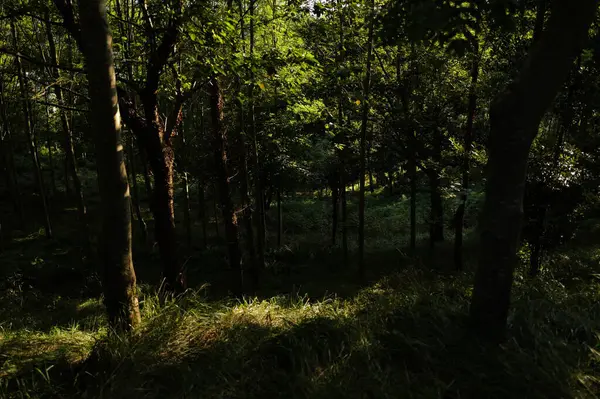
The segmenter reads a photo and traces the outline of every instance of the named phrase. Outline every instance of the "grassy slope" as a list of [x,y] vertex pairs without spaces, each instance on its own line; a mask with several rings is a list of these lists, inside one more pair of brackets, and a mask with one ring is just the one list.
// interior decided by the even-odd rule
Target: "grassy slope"
[[[97,281],[79,267],[80,252],[73,249],[72,232],[58,229],[57,239],[47,243],[38,233],[12,241],[0,258],[3,287],[0,300],[0,397],[208,398],[345,397],[368,398],[455,398],[512,397],[535,398],[595,397],[599,393],[600,349],[597,333],[600,329],[600,284],[593,271],[598,257],[593,237],[600,236],[589,227],[576,243],[551,259],[548,273],[534,283],[517,276],[509,339],[503,347],[490,351],[468,336],[464,325],[469,303],[471,274],[448,274],[449,243],[432,252],[424,247],[414,256],[405,255],[408,212],[406,200],[383,200],[370,197],[367,218],[369,284],[361,288],[355,280],[352,265],[341,265],[339,249],[329,247],[329,205],[323,201],[299,198],[285,203],[285,247],[271,250],[265,288],[254,297],[236,300],[225,297],[226,284],[223,280],[224,253],[216,237],[210,238],[211,246],[201,254],[183,249],[193,287],[210,284],[160,306],[153,292],[157,274],[155,253],[142,248],[136,255],[136,268],[141,279],[144,323],[138,334],[130,338],[113,335],[106,329]],[[418,212],[423,223],[425,212]]]

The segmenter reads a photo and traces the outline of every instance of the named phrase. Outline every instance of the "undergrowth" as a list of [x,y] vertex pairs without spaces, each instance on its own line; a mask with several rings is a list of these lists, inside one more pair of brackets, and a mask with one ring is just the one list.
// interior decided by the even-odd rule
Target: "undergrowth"
[[470,276],[444,277],[417,269],[407,269],[361,290],[356,296],[346,299],[331,297],[318,299],[298,296],[278,296],[265,300],[246,298],[241,301],[207,302],[202,290],[192,291],[161,305],[158,298],[148,293],[142,299],[143,325],[132,337],[112,333],[102,326],[92,332],[75,326],[43,333],[19,331],[2,331],[0,341],[2,360],[0,392],[1,397],[160,398],[267,398],[288,397],[311,398],[339,397],[374,398],[504,398],[509,397],[540,398],[595,397],[599,392],[600,348],[597,333],[600,329],[599,285],[593,282],[579,286],[577,292],[568,292],[565,286],[550,279],[517,286],[507,342],[499,348],[489,349],[469,337],[465,324],[470,292]]

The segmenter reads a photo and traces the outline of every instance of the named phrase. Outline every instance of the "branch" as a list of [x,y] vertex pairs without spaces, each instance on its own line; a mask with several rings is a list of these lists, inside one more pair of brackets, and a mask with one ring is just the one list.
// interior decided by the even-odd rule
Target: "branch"
[[14,56],[24,60],[32,64],[44,67],[51,68],[56,68],[72,72],[81,73],[85,73],[85,70],[80,68],[63,66],[54,64],[50,64],[45,62],[41,60],[35,59],[20,52],[11,50],[11,49],[4,47],[0,47],[0,53]]
[[71,0],[53,0],[56,7],[63,18],[62,26],[67,30],[75,41],[79,49],[83,54],[84,48],[81,36],[81,30],[79,24],[75,19],[72,5]]
[[168,26],[157,49],[151,53],[147,69],[147,75],[145,91],[151,95],[155,95],[158,89],[160,75],[167,62],[170,55],[173,51],[178,38],[179,28],[182,22],[182,0],[175,0],[174,16],[170,18]]

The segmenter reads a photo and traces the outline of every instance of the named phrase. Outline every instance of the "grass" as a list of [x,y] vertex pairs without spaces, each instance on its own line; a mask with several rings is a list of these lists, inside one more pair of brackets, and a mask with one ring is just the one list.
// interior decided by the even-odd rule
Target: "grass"
[[[451,242],[430,250],[426,243],[410,256],[405,248],[408,220],[408,203],[400,197],[391,199],[375,195],[368,198],[367,227],[368,284],[356,282],[354,265],[342,265],[339,246],[330,246],[329,202],[301,197],[284,202],[284,246],[275,248],[272,235],[263,289],[253,297],[233,298],[226,295],[225,252],[218,237],[211,237],[206,251],[183,250],[193,289],[162,304],[154,293],[157,279],[156,252],[138,246],[135,259],[140,283],[140,301],[144,324],[130,337],[114,333],[107,327],[95,272],[77,267],[80,255],[65,224],[59,222],[55,241],[47,241],[39,234],[15,236],[0,257],[3,266],[0,299],[0,398],[441,398],[591,398],[600,396],[600,280],[595,273],[598,254],[596,225],[587,226],[570,246],[563,248],[549,259],[543,276],[531,282],[519,269],[514,289],[508,339],[502,347],[492,349],[474,340],[466,328],[475,246],[471,231],[467,234],[466,273],[450,273]],[[350,199],[350,242],[355,242],[355,203]],[[419,232],[426,232],[425,209],[419,209]],[[469,206],[468,217],[473,217],[477,206]],[[199,225],[194,225],[194,236],[199,238]],[[419,204],[426,205],[426,198],[420,197]]]

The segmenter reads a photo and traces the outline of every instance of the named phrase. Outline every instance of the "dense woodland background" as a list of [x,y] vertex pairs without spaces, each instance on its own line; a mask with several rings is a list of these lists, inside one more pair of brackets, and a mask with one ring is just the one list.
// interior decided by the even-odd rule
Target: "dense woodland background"
[[329,398],[591,398],[600,396],[600,205],[598,189],[600,182],[600,27],[595,0],[344,0],[303,2],[298,0],[78,0],[2,0],[0,10],[0,396],[10,398],[267,398],[286,397]]

